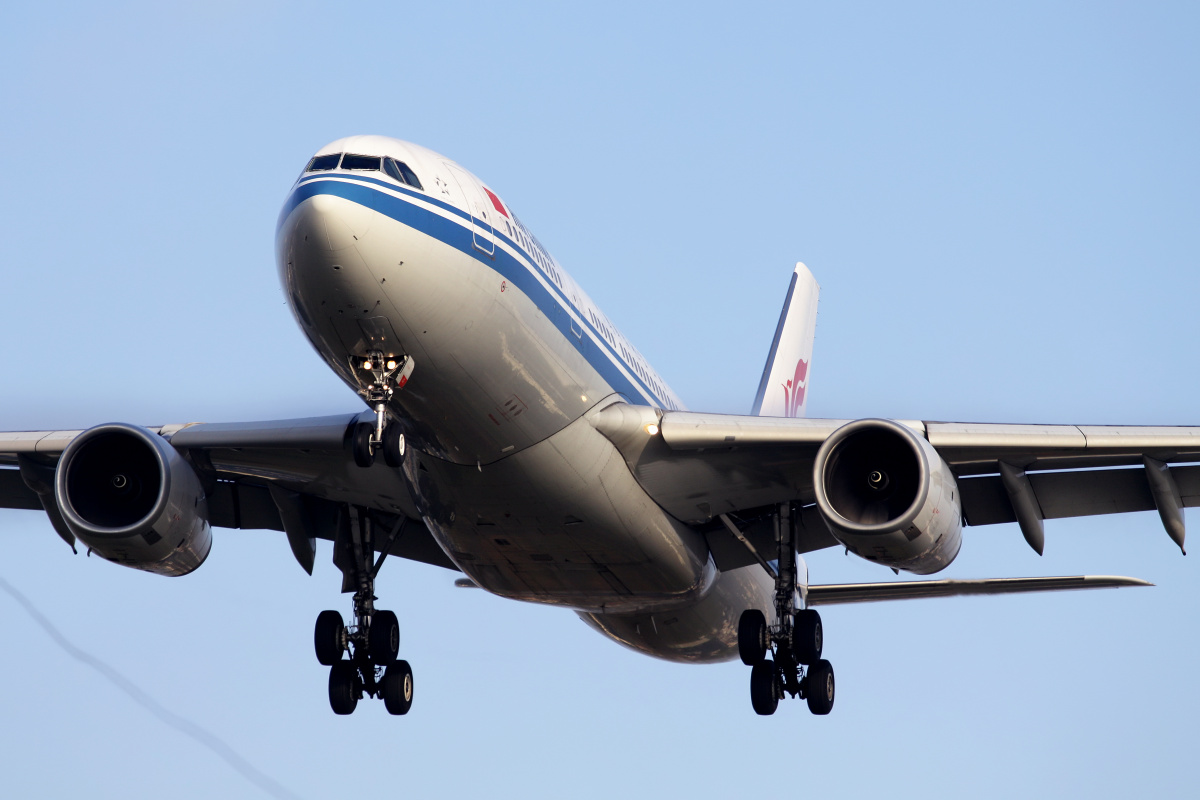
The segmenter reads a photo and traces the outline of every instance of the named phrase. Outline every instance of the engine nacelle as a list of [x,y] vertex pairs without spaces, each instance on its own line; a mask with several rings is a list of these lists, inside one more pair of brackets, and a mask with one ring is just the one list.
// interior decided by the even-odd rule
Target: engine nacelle
[[871,561],[918,574],[929,574],[942,570],[954,560],[961,546],[961,504],[952,472],[929,442],[905,426],[889,420],[863,419],[842,426],[825,441],[818,452],[814,467],[814,483],[817,505],[832,534],[853,553]]
[[55,498],[66,524],[79,540],[101,557],[123,565],[163,575],[176,576],[189,573],[202,564],[210,551],[212,539],[205,493],[195,471],[162,437],[144,428],[117,422],[94,427],[77,436],[63,452],[55,476]]

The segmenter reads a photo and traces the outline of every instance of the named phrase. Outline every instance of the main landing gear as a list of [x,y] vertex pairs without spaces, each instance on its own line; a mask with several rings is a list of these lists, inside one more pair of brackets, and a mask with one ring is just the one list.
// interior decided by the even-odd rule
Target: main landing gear
[[833,667],[821,657],[823,646],[823,629],[819,614],[814,609],[796,609],[797,563],[795,549],[795,521],[789,504],[780,505],[776,520],[778,551],[778,570],[759,558],[775,579],[775,625],[769,625],[764,613],[756,608],[743,611],[739,621],[738,648],[742,662],[751,667],[751,704],[759,715],[771,715],[776,711],[779,701],[787,695],[806,698],[810,712],[819,715],[829,714],[834,704],[835,686]]
[[315,650],[319,663],[330,667],[328,686],[330,705],[337,715],[350,715],[364,695],[383,699],[387,711],[394,715],[405,715],[411,707],[413,698],[413,673],[407,661],[398,659],[400,639],[398,618],[394,612],[375,609],[374,581],[390,547],[402,532],[408,518],[400,515],[388,536],[378,560],[372,563],[374,551],[373,523],[366,509],[347,505],[340,516],[334,548],[334,562],[343,572],[343,592],[353,591],[353,621],[347,626],[339,612],[332,610],[323,611],[317,618],[314,635]]
[[396,422],[388,423],[386,417],[387,404],[395,392],[405,386],[415,367],[413,359],[407,355],[398,357],[386,356],[380,351],[372,351],[365,356],[352,358],[352,364],[360,384],[359,392],[373,408],[376,416],[375,425],[363,422],[356,425],[352,435],[354,460],[359,467],[371,467],[377,453],[382,450],[387,466],[395,468],[400,467],[405,449],[404,436]]

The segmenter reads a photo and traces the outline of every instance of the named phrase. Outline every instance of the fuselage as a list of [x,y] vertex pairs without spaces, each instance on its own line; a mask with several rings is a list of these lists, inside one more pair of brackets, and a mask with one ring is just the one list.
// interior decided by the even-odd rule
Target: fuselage
[[426,149],[386,137],[362,136],[339,140],[321,148],[296,182],[281,212],[277,232],[277,264],[293,314],[322,359],[353,389],[361,388],[357,363],[372,350],[414,359],[415,372],[387,409],[412,445],[396,478],[411,495],[431,532],[450,558],[482,588],[511,598],[568,606],[614,639],[653,655],[681,660],[719,660],[733,656],[737,616],[745,607],[769,608],[770,583],[754,569],[721,574],[713,563],[702,535],[659,508],[639,486],[619,453],[588,421],[589,414],[614,402],[681,410],[682,402],[491,188],[453,162]]

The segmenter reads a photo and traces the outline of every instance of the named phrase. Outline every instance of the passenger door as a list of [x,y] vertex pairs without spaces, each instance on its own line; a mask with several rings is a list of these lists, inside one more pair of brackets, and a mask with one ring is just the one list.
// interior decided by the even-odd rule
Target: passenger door
[[494,255],[494,246],[493,214],[490,202],[484,195],[474,178],[453,163],[445,162],[466,201],[469,212],[475,219],[475,224],[472,228],[474,246],[482,252],[490,256]]

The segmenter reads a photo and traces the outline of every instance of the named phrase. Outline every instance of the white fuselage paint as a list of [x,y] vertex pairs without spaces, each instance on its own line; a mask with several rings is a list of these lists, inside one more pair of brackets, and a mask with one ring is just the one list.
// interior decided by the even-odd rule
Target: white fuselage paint
[[615,447],[588,422],[587,414],[618,400],[670,410],[684,407],[665,383],[501,201],[473,175],[432,151],[386,137],[364,136],[335,141],[318,152],[392,157],[409,165],[424,185],[419,191],[378,172],[336,170],[301,174],[281,213],[277,233],[277,264],[293,314],[318,353],[349,386],[360,388],[354,361],[373,349],[414,358],[416,371],[388,408],[412,445],[396,478],[405,483],[432,534],[449,557],[481,587],[505,597],[572,607],[591,625],[621,643],[659,657],[690,661],[724,660],[735,655],[737,618],[746,607],[770,612],[772,587],[764,572],[752,567],[721,574],[713,565],[703,535],[667,514],[644,493]]

